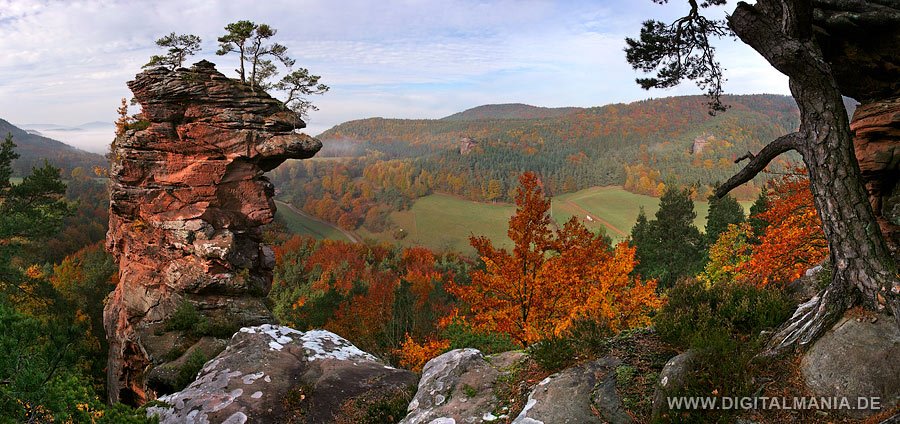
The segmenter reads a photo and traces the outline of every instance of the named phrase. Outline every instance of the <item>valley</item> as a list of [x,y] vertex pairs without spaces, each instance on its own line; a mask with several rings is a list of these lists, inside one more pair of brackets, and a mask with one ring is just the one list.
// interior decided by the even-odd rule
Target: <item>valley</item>
[[[393,231],[372,232],[362,227],[355,232],[360,238],[407,246],[424,246],[439,252],[454,251],[474,253],[467,238],[471,235],[485,235],[498,246],[511,247],[511,242],[506,234],[508,220],[515,213],[515,205],[499,202],[492,203],[471,201],[452,195],[436,193],[417,199],[408,210],[391,212],[390,217]],[[650,219],[659,208],[659,198],[631,193],[619,186],[591,187],[590,188],[557,196],[552,200],[551,215],[557,225],[561,225],[573,216],[577,216],[586,227],[596,232],[602,231],[616,242],[624,240],[631,230],[642,207]],[[348,240],[347,232],[337,231],[334,226],[303,214],[279,200],[277,216],[293,234],[310,236],[317,239]],[[710,204],[705,201],[694,201],[696,216],[693,224],[702,230],[705,226]],[[741,201],[744,211],[748,214],[752,201]]]

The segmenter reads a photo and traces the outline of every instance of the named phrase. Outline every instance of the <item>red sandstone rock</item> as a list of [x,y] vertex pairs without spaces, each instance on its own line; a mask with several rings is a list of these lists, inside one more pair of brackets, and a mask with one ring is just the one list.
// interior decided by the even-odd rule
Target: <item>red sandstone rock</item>
[[261,244],[261,227],[271,222],[274,216],[273,187],[263,174],[290,158],[311,158],[321,147],[319,140],[293,131],[306,126],[299,116],[265,93],[252,91],[249,86],[223,76],[209,62],[201,61],[190,69],[145,71],[128,83],[150,124],[145,130],[127,130],[115,140],[110,176],[112,180],[110,226],[106,246],[116,257],[120,266],[119,281],[104,310],[104,322],[110,344],[108,375],[110,400],[140,405],[169,389],[170,382],[153,371],[197,342],[197,336],[166,329],[166,321],[180,305],[191,305],[207,323],[233,329],[272,321],[263,300],[270,287],[275,258],[269,248]]
[[900,244],[900,173],[900,97],[861,104],[855,111],[851,125],[854,136],[855,151],[873,209],[888,243],[895,252]]

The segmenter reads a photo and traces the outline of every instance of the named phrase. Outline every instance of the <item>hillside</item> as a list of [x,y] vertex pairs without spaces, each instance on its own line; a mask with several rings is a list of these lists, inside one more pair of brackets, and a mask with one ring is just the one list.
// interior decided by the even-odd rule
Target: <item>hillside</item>
[[[418,199],[433,193],[443,193],[470,201],[511,203],[518,177],[524,170],[537,172],[546,191],[555,197],[599,186],[619,186],[631,193],[657,197],[670,185],[693,187],[692,200],[705,201],[717,184],[727,180],[742,167],[733,161],[747,152],[757,152],[770,141],[798,127],[798,111],[793,98],[776,95],[725,96],[729,111],[710,116],[705,96],[672,97],[582,109],[576,108],[549,109],[523,105],[489,105],[465,111],[444,119],[395,119],[373,118],[345,122],[319,135],[324,147],[321,154],[331,159],[288,163],[269,174],[284,199],[313,216],[353,231],[365,227],[368,232],[390,234],[403,226],[394,213],[409,210]],[[753,200],[769,174],[763,174],[732,192],[741,200]],[[799,157],[788,154],[771,165],[777,172]],[[519,119],[513,117],[543,113],[546,117]],[[563,110],[574,111],[556,116]]]
[[472,108],[441,118],[441,120],[484,120],[517,119],[555,118],[575,113],[584,109],[582,108],[573,107],[551,108],[534,106],[518,103],[512,104],[500,104],[484,105]]
[[76,167],[81,167],[85,169],[91,169],[95,166],[105,167],[107,163],[106,159],[101,155],[87,152],[73,147],[59,141],[36,134],[30,133],[13,125],[7,121],[0,119],[0,137],[4,137],[8,134],[12,134],[14,142],[17,146],[16,151],[21,157],[13,163],[14,175],[19,176],[28,174],[31,168],[42,166],[44,158],[52,164],[63,169],[64,173]]

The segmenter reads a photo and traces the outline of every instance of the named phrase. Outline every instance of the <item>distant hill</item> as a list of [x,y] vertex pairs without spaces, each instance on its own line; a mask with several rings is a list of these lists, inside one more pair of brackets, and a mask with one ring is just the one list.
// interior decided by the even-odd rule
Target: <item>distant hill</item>
[[[547,184],[558,194],[600,185],[621,185],[636,193],[655,195],[668,182],[709,187],[726,180],[740,168],[733,160],[748,151],[757,152],[770,141],[799,127],[799,113],[795,101],[789,95],[727,95],[723,99],[730,109],[711,117],[705,96],[684,96],[652,99],[587,108],[540,108],[524,105],[490,105],[474,108],[443,119],[395,119],[373,118],[345,122],[319,135],[326,153],[331,145],[354,146],[356,155],[379,151],[385,159],[408,159],[432,175],[454,175],[455,179],[471,182],[469,189],[449,189],[443,184],[436,185],[438,190],[460,194],[467,198],[481,201],[483,191],[477,184],[491,180],[501,181],[501,195],[514,188],[516,176],[524,170],[539,170]],[[460,139],[473,139],[479,146],[477,154],[459,154]],[[748,184],[738,196],[755,196],[755,188]],[[528,114],[542,115],[536,118],[517,118]],[[701,154],[694,144],[706,145]]]
[[42,166],[45,159],[55,166],[62,168],[65,173],[76,167],[81,167],[89,170],[95,166],[106,166],[107,160],[101,155],[87,152],[68,145],[64,143],[38,134],[34,134],[13,125],[7,121],[0,119],[0,137],[4,137],[8,134],[12,134],[14,142],[17,146],[16,152],[21,156],[13,165],[14,176],[20,176],[27,175],[31,168]]
[[493,120],[553,118],[572,114],[584,109],[582,108],[572,107],[550,108],[533,106],[519,103],[511,104],[498,104],[484,105],[476,107],[442,118],[442,120]]

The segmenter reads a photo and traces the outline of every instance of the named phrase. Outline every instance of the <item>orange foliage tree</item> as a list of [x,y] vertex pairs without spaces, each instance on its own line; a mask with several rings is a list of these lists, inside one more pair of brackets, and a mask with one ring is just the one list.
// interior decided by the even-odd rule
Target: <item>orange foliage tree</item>
[[800,277],[805,270],[822,262],[828,255],[828,248],[821,221],[815,208],[805,169],[798,168],[793,171],[769,182],[766,189],[767,208],[753,217],[767,224],[757,238],[750,225],[731,226],[710,249],[710,261],[700,278],[709,282],[727,280],[751,283],[760,286],[775,284],[782,286]]
[[509,222],[508,236],[515,243],[512,251],[494,247],[490,240],[482,236],[469,238],[484,263],[484,269],[473,271],[470,284],[450,284],[448,290],[468,305],[472,324],[478,328],[505,333],[524,346],[552,335],[559,335],[579,319],[593,319],[601,322],[613,331],[648,324],[650,311],[659,306],[660,301],[655,294],[656,281],[642,282],[630,276],[635,264],[633,249],[622,243],[613,250],[602,236],[593,234],[574,218],[554,232],[549,215],[550,200],[544,196],[540,181],[536,174],[528,172],[521,176],[515,198],[517,210]]

